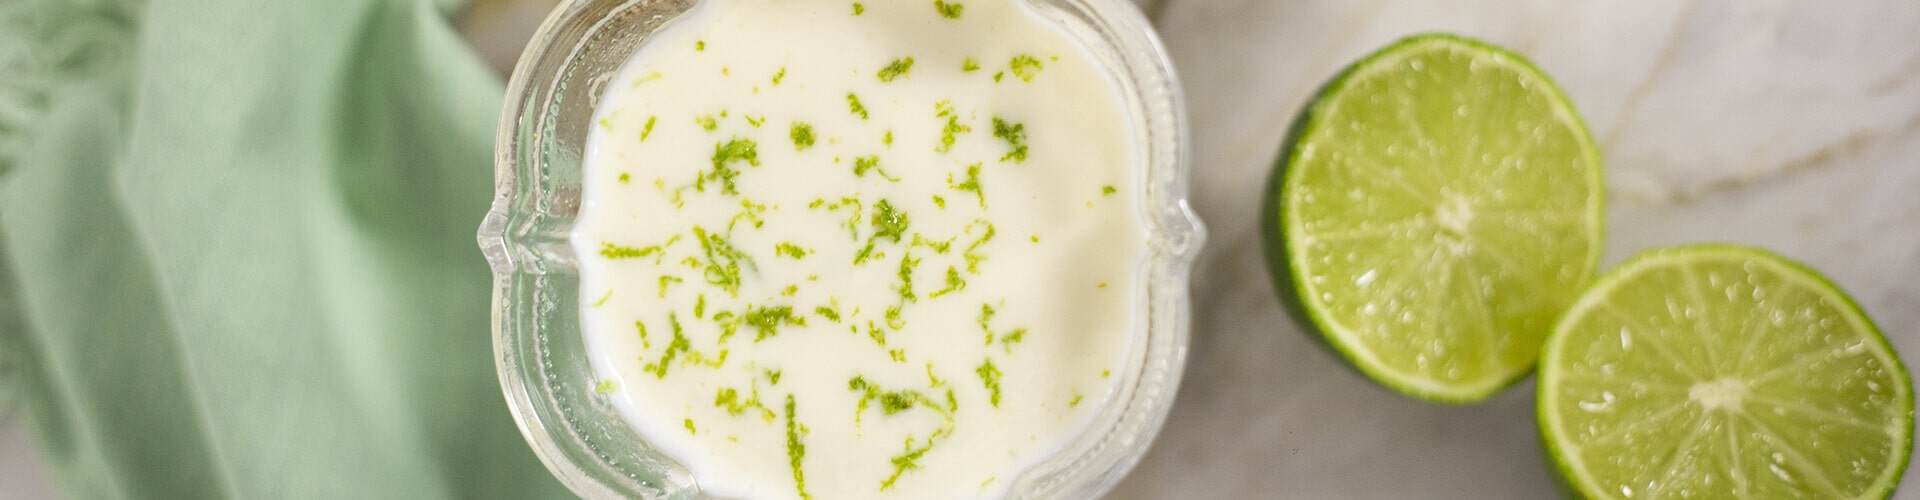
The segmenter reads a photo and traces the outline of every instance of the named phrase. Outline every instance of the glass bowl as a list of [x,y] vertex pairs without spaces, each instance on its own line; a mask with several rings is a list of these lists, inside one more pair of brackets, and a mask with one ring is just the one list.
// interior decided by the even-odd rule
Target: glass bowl
[[[496,195],[477,236],[494,276],[492,326],[497,368],[507,402],[524,437],[553,474],[583,498],[706,498],[687,470],[643,441],[595,390],[595,384],[580,328],[579,274],[569,238],[579,206],[582,160],[590,118],[606,83],[647,36],[695,4],[695,0],[566,0],[541,24],[511,77],[496,141]],[[1090,498],[1109,490],[1139,461],[1168,414],[1184,367],[1189,331],[1189,271],[1204,239],[1204,229],[1185,202],[1189,164],[1184,105],[1170,63],[1146,19],[1125,0],[1025,0],[1091,51],[1121,90],[1143,164],[1138,167],[1147,189],[1140,215],[1150,239],[1142,261],[1145,289],[1136,291],[1136,307],[1144,311],[1119,370],[1113,398],[1060,452],[1024,472],[1009,488],[1011,498]]]

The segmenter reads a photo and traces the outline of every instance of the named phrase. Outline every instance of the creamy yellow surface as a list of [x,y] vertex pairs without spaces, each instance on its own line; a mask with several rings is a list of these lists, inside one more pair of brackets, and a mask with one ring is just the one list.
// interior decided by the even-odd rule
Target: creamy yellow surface
[[751,498],[936,498],[1000,496],[1023,469],[1047,457],[1080,431],[1108,398],[1123,356],[1144,326],[1134,306],[1142,289],[1141,158],[1117,88],[1088,52],[1027,7],[1011,0],[895,1],[708,0],[646,41],[599,101],[584,168],[583,204],[573,237],[582,277],[583,327],[602,382],[598,388],[649,442],[688,466],[704,490],[717,496]]

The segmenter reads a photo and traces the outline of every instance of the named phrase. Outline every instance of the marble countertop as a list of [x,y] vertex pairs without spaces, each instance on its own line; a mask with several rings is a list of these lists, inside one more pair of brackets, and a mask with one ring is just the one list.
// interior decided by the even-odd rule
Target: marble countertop
[[[1298,331],[1277,304],[1260,257],[1256,213],[1264,179],[1290,121],[1312,90],[1353,59],[1406,34],[1444,30],[1484,39],[1526,54],[1560,83],[1602,144],[1609,187],[1605,267],[1640,249],[1697,241],[1731,241],[1766,246],[1821,269],[1856,298],[1908,358],[1920,355],[1920,167],[1920,3],[1905,1],[1812,2],[1723,0],[1606,2],[1169,0],[1152,11],[1185,85],[1191,109],[1196,169],[1192,203],[1213,232],[1194,279],[1196,321],[1186,377],[1172,416],[1146,459],[1112,496],[1119,498],[1544,498],[1553,493],[1537,444],[1532,382],[1524,382],[1481,405],[1454,407],[1417,402],[1386,391],[1353,372]],[[1910,487],[1899,497],[1920,498]]]
[[[1531,58],[1561,84],[1603,145],[1609,186],[1606,267],[1641,249],[1686,242],[1725,241],[1763,245],[1821,269],[1856,298],[1904,354],[1920,354],[1920,1],[1868,0],[1841,3],[1785,0],[1629,0],[1613,2],[1542,2],[1467,0],[1141,0],[1161,32],[1184,81],[1192,118],[1195,169],[1192,203],[1213,234],[1194,276],[1195,323],[1187,373],[1169,422],[1147,457],[1112,496],[1116,498],[1543,498],[1552,494],[1536,441],[1531,381],[1476,406],[1440,406],[1398,397],[1357,375],[1298,331],[1275,302],[1260,256],[1255,209],[1280,139],[1309,92],[1354,58],[1408,33],[1451,31],[1505,45]],[[497,68],[508,67],[552,0],[478,0],[463,18],[461,29]],[[37,491],[34,479],[0,470],[0,494]],[[0,440],[0,458],[25,456],[19,440]],[[1907,488],[1898,497],[1920,499],[1920,490]]]

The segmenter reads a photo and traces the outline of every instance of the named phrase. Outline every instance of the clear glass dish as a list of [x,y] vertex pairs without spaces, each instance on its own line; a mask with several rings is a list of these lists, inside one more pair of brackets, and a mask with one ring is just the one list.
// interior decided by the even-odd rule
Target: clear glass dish
[[[579,274],[568,238],[579,206],[582,159],[590,118],[606,82],[649,34],[694,5],[696,0],[566,0],[541,24],[511,77],[496,143],[496,195],[477,237],[494,275],[492,322],[497,370],[510,408],[523,435],[551,472],[576,493],[588,498],[706,499],[684,467],[647,445],[594,389],[595,383],[579,326]],[[1189,334],[1189,269],[1205,237],[1203,228],[1186,203],[1189,148],[1183,102],[1170,63],[1146,19],[1125,0],[1026,0],[1091,50],[1120,86],[1141,154],[1146,195],[1141,214],[1151,241],[1142,264],[1148,289],[1135,293],[1146,313],[1119,371],[1115,395],[1080,436],[1015,480],[1010,490],[1011,498],[1091,498],[1109,490],[1139,461],[1166,418],[1183,370]]]

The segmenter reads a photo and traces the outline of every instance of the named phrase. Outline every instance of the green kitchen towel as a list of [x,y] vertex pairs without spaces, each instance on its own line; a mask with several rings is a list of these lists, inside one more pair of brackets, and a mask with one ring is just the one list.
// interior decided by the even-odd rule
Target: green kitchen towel
[[0,0],[0,332],[0,393],[33,428],[61,487],[75,498],[534,498],[566,495],[515,432],[492,368],[488,318],[488,275],[472,234],[491,197],[491,141],[503,88],[446,24],[447,3],[428,0]]

